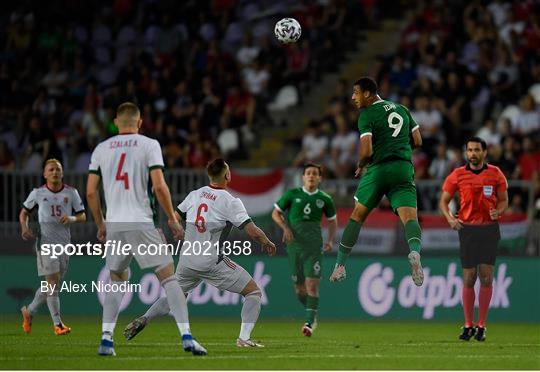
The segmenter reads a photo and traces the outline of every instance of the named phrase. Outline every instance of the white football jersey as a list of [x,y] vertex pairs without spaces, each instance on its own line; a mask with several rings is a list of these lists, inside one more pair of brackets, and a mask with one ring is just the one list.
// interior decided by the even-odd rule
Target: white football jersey
[[182,215],[186,222],[185,241],[182,247],[180,259],[183,265],[199,270],[206,270],[217,263],[219,258],[219,243],[226,239],[233,226],[241,229],[251,220],[241,200],[231,195],[227,190],[210,186],[205,186],[191,192],[176,209]]
[[37,242],[38,246],[43,243],[52,244],[66,244],[70,243],[70,230],[69,225],[63,225],[58,221],[63,215],[71,216],[85,211],[84,205],[76,189],[68,185],[64,184],[61,190],[56,192],[51,191],[46,185],[33,189],[22,205],[29,213],[38,207],[38,221],[40,226],[40,230]]
[[105,201],[107,208],[106,215],[107,229],[117,231],[123,231],[147,229],[154,228],[154,222],[157,217],[156,202],[151,186],[150,171],[155,168],[163,168],[164,166],[161,148],[157,140],[138,134],[122,134],[110,138],[100,143],[93,151],[88,172],[100,175],[104,190]]

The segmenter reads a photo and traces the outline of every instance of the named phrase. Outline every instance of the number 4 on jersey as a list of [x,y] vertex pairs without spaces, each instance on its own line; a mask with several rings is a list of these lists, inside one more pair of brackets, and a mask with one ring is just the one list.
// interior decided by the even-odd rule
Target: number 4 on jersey
[[122,173],[122,169],[125,161],[126,155],[126,153],[122,153],[120,159],[118,167],[116,174],[116,180],[123,181],[124,181],[124,187],[126,190],[129,189],[129,180],[128,173],[126,172]]

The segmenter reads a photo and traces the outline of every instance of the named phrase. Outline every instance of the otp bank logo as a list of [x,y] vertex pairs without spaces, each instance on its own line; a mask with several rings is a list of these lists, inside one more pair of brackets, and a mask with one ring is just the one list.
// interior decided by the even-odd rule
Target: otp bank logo
[[358,290],[358,294],[361,305],[368,314],[375,316],[381,316],[387,313],[391,308],[393,304],[395,296],[395,289],[390,287],[389,286],[394,277],[394,271],[389,267],[383,268],[381,263],[374,263],[367,267],[362,274],[359,281]]
[[[387,314],[397,302],[398,308],[410,308],[414,306],[421,308],[423,319],[430,319],[434,317],[435,311],[438,307],[451,308],[460,305],[463,282],[461,277],[456,273],[458,266],[454,263],[450,263],[446,270],[446,275],[430,275],[430,267],[424,267],[424,282],[422,287],[418,287],[413,284],[410,274],[395,281],[397,285],[393,285],[395,273],[391,267],[385,267],[379,262],[369,265],[361,274],[358,285],[358,296],[360,304],[366,313],[378,317]],[[493,295],[490,308],[508,308],[510,304],[508,290],[513,281],[512,277],[506,276],[507,264],[501,262],[496,271],[493,286]],[[479,281],[476,282],[476,291],[478,291]]]

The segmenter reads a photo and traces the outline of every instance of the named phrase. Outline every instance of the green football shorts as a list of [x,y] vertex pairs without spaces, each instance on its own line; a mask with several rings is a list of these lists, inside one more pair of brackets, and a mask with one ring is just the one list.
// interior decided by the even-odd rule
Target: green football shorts
[[307,250],[299,249],[290,245],[286,247],[289,259],[289,263],[292,271],[292,279],[295,284],[301,284],[305,282],[305,278],[321,278],[322,250],[312,250],[314,249]]
[[407,161],[396,160],[374,165],[367,168],[365,175],[361,179],[354,197],[356,201],[370,209],[376,208],[385,194],[389,200],[394,212],[400,207],[417,207],[417,200],[416,187],[414,181],[414,169],[412,164]]

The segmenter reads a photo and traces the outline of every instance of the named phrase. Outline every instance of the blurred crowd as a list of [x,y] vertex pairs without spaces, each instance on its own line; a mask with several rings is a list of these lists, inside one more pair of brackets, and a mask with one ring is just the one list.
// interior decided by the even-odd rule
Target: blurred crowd
[[[455,167],[464,164],[463,140],[476,134],[488,141],[489,162],[499,166],[510,180],[533,181],[536,198],[540,198],[540,1],[465,0],[424,2],[403,0],[390,9],[384,1],[368,0],[279,0],[145,1],[125,0],[82,2],[54,0],[47,2],[22,2],[0,16],[3,32],[0,37],[0,169],[40,170],[45,158],[60,158],[68,170],[86,171],[92,149],[100,141],[116,133],[113,121],[117,105],[129,100],[139,105],[143,119],[141,132],[160,141],[167,167],[201,168],[210,158],[220,155],[232,160],[249,158],[248,145],[258,140],[261,128],[273,125],[267,109],[283,86],[293,86],[301,96],[316,87],[323,73],[336,70],[346,51],[355,47],[359,29],[373,26],[389,12],[406,21],[396,53],[379,56],[374,69],[382,98],[406,104],[421,127],[425,145],[413,155],[417,179],[443,179]],[[340,80],[322,116],[311,121],[302,140],[302,148],[292,165],[299,165],[308,160],[325,164],[328,178],[349,179],[357,159],[358,133],[356,126],[358,112],[350,102],[352,81]],[[278,45],[273,35],[274,22],[285,15],[298,19],[303,27],[301,42],[286,46]],[[510,207],[517,211],[523,210],[529,201],[526,191],[514,190]]]
[[[357,21],[362,13],[358,3],[341,0],[302,1],[284,0],[143,1],[125,0],[80,2],[54,0],[46,2],[23,1],[1,16],[0,55],[0,169],[40,170],[44,159],[52,157],[62,159],[67,170],[86,171],[92,149],[98,142],[117,133],[113,122],[116,106],[125,101],[133,101],[141,110],[143,121],[141,132],[160,141],[167,167],[203,168],[209,159],[219,155],[232,159],[243,159],[249,156],[246,145],[257,139],[259,129],[271,123],[266,107],[281,87],[292,84],[302,94],[314,86],[324,72],[335,70],[356,33]],[[301,42],[287,46],[278,45],[273,35],[274,23],[284,15],[297,18],[303,26]]]
[[[424,141],[422,148],[413,153],[416,179],[444,179],[455,167],[465,164],[463,145],[465,139],[473,135],[481,136],[488,144],[488,162],[500,167],[509,180],[533,181],[537,209],[540,210],[540,1],[473,1],[406,2],[407,23],[402,32],[399,46],[395,54],[379,56],[375,73],[381,97],[398,102],[408,107],[421,128]],[[316,161],[326,165],[329,177],[350,178],[357,160],[358,133],[357,128],[358,111],[351,103],[352,81],[340,81],[326,108],[325,116],[310,123],[308,133],[302,140],[302,148],[295,161],[297,165],[307,160]],[[510,211],[523,212],[529,200],[527,191],[518,187],[511,190]],[[433,196],[420,195],[420,208],[434,209]]]

